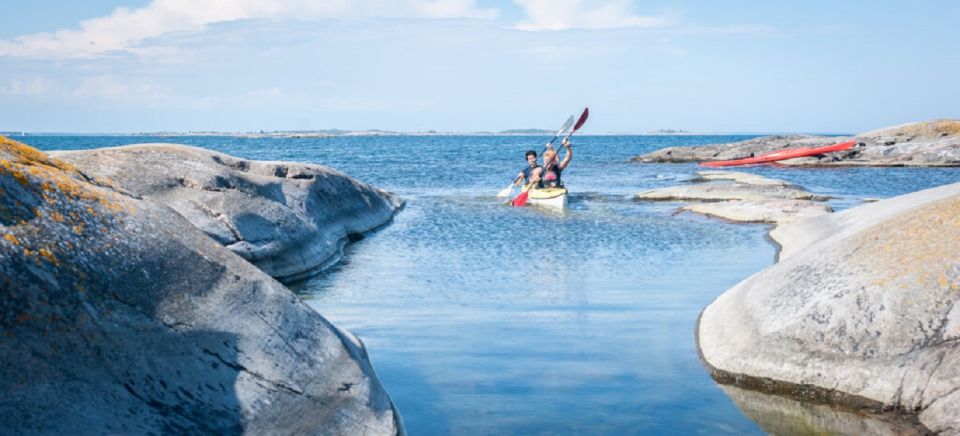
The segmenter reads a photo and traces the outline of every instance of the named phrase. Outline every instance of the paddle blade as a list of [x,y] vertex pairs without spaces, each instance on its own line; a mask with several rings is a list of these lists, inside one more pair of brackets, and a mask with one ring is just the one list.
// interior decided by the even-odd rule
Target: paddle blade
[[525,190],[527,191],[522,192],[515,198],[514,199],[512,203],[513,206],[524,206],[526,203],[528,199],[529,194],[529,190]]
[[566,132],[570,130],[571,126],[573,126],[575,120],[573,114],[572,116],[571,114],[558,131],[556,135],[556,136],[560,136],[564,134]]
[[570,131],[571,134],[576,131],[580,129],[585,123],[589,115],[589,108],[587,107],[586,106],[580,117],[577,121],[571,132]]
[[497,194],[497,197],[502,198],[510,196],[515,186],[515,185],[511,183],[510,185],[501,191]]

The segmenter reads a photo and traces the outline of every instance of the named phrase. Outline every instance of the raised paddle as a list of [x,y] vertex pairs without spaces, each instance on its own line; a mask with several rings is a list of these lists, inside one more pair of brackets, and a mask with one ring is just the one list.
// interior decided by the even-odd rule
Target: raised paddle
[[[550,146],[562,135],[573,126],[574,122],[574,116],[571,114],[561,127],[556,133],[554,137],[545,145],[545,149]],[[496,197],[507,197],[511,195],[514,188],[521,178],[518,178],[505,188],[498,193]]]
[[545,148],[549,147],[565,132],[571,128],[574,124],[574,116],[572,115],[568,117],[568,118],[552,139],[546,143]]
[[[512,201],[512,206],[524,206],[528,200],[529,192],[532,187],[532,183],[527,185],[523,191]],[[589,115],[589,109],[585,108],[577,122],[566,136],[568,138],[580,128],[581,128],[586,121]],[[547,147],[550,147],[555,140],[559,137],[562,131],[569,127],[568,124],[572,123],[573,117],[571,116],[564,125],[564,126],[553,139],[547,143]]]
[[589,108],[585,106],[585,108],[572,130],[567,134],[567,139],[575,132],[581,128],[585,123],[589,115]]

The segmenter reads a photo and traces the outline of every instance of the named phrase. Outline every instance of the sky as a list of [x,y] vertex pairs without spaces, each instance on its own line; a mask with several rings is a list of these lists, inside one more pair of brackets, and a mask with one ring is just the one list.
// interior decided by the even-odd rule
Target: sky
[[828,1],[454,0],[83,0],[0,0],[5,19],[0,29],[0,131],[107,133],[175,131],[243,132],[264,130],[379,129],[402,131],[496,131],[515,128],[556,128],[570,115],[589,105],[592,114],[584,134],[641,133],[658,129],[680,129],[692,132],[820,132],[853,133],[909,122],[960,116],[960,1]]

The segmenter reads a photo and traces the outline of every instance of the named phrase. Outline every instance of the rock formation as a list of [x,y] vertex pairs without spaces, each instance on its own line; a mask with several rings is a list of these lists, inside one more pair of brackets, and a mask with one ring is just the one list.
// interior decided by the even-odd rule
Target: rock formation
[[960,435],[960,214],[960,183],[926,190],[783,226],[772,234],[784,246],[780,262],[729,289],[702,312],[697,334],[702,355],[718,381],[746,387],[794,394],[831,403],[918,414],[919,421],[932,431]]
[[170,206],[211,237],[272,276],[285,281],[300,279],[313,273],[337,258],[344,243],[350,238],[376,228],[388,222],[401,205],[401,201],[392,195],[357,181],[343,174],[322,166],[287,162],[262,162],[240,159],[210,150],[173,144],[142,144],[130,146],[67,152],[51,152],[52,156],[74,165],[85,173],[110,181],[123,190]]
[[[159,191],[145,191],[143,199],[108,181],[18,143],[0,137],[0,330],[0,426],[10,434],[284,433],[355,434],[391,434],[402,432],[398,415],[373,370],[361,341],[327,322],[276,281],[211,238],[170,208],[149,198]],[[246,179],[228,179],[223,183],[274,192],[277,201],[286,187],[282,183],[245,185]]]
[[777,163],[784,165],[802,166],[960,166],[960,120],[939,120],[935,121],[912,123],[863,133],[853,137],[831,137],[802,135],[761,137],[733,143],[686,147],[670,147],[635,157],[632,161],[669,163],[715,161],[737,159],[789,148],[818,147],[853,139],[858,141],[857,145],[851,150],[816,156],[784,160]]
[[827,213],[831,211],[828,205],[818,202],[826,199],[783,181],[746,173],[723,171],[702,171],[688,184],[655,189],[636,194],[634,199],[644,201],[677,201],[689,203],[679,209],[740,222],[775,223],[783,223]]

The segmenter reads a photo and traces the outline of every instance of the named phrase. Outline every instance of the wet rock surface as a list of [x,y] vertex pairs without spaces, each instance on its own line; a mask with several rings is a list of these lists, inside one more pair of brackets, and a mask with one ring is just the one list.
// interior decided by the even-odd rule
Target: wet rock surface
[[876,202],[840,212],[785,225],[771,234],[785,246],[780,262],[729,289],[702,312],[697,334],[702,356],[718,381],[756,389],[792,386],[810,396],[828,399],[837,403],[915,414],[929,430],[949,434],[960,433],[960,292],[960,184],[953,184]]
[[274,279],[218,243],[166,205],[128,193],[124,188],[18,143],[0,137],[0,330],[0,426],[11,434],[285,433],[348,434],[392,434],[403,431],[391,401],[375,375],[361,341],[330,324]]
[[690,147],[669,147],[632,158],[634,162],[652,162],[669,163],[714,161],[738,159],[790,148],[819,147],[854,139],[858,143],[850,150],[815,156],[784,160],[777,163],[789,166],[960,166],[960,120],[938,120],[906,124],[863,133],[852,137],[831,137],[804,135],[770,136],[732,143]]
[[636,194],[634,199],[640,201],[673,201],[690,203],[679,209],[739,222],[783,223],[831,212],[830,207],[818,201],[826,199],[787,182],[746,173],[726,171],[702,171],[687,184],[656,189]]
[[129,146],[80,151],[50,152],[52,156],[74,165],[88,174],[110,181],[121,190],[168,205],[214,239],[272,276],[285,281],[295,280],[311,275],[337,258],[345,241],[386,224],[403,204],[397,197],[353,179],[346,175],[323,166],[285,162],[269,162],[251,161],[204,149],[173,144],[140,144]]

